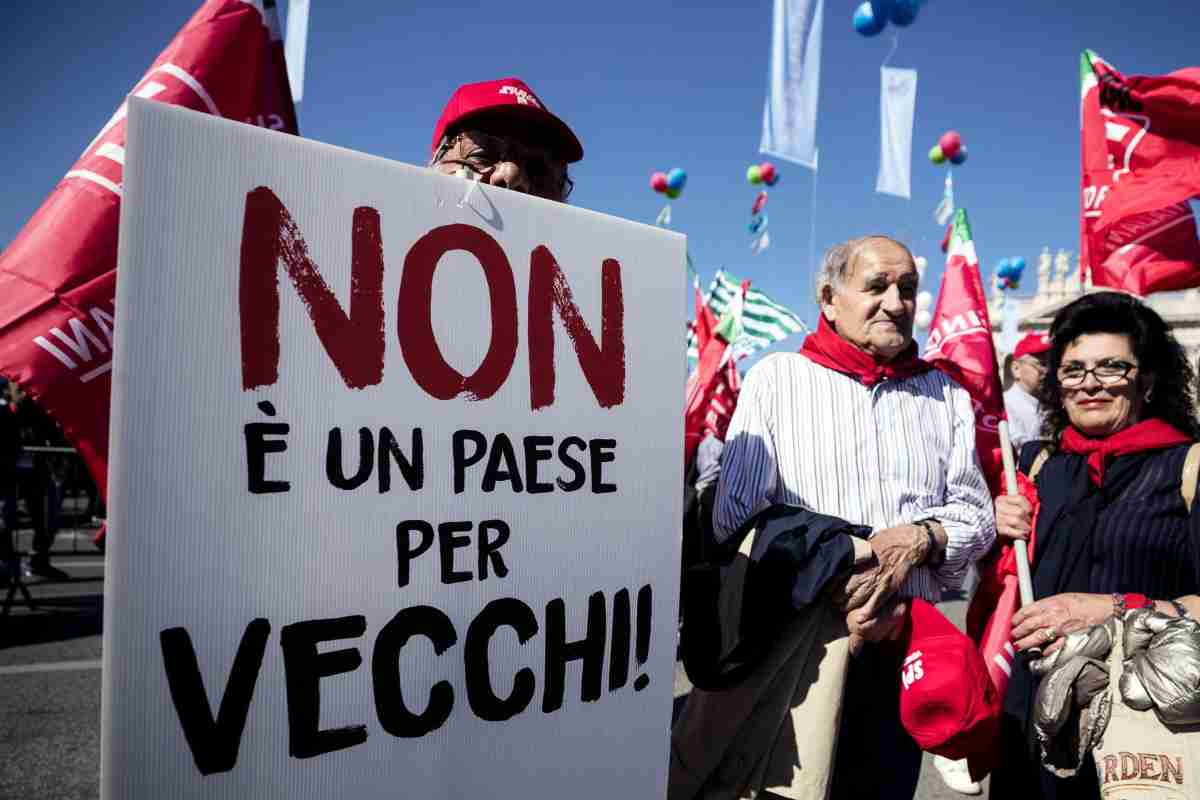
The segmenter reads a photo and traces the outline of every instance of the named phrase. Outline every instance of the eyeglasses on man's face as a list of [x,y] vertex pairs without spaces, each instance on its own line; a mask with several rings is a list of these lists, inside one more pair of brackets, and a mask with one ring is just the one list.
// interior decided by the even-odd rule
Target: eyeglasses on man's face
[[1088,368],[1081,362],[1068,362],[1060,367],[1057,374],[1060,385],[1065,388],[1078,388],[1085,383],[1089,374],[1094,376],[1097,382],[1104,386],[1112,386],[1124,383],[1137,368],[1138,364],[1118,359],[1105,359]]
[[507,137],[498,136],[478,130],[470,129],[461,132],[447,142],[434,160],[435,164],[458,166],[468,171],[471,177],[480,180],[486,179],[502,163],[508,162],[519,166],[531,194],[562,201],[570,193],[571,183],[567,177],[565,163],[545,148],[529,145]]
[[1036,369],[1040,373],[1045,373],[1048,369],[1048,367],[1044,360],[1030,356],[1022,356],[1018,361],[1019,364]]

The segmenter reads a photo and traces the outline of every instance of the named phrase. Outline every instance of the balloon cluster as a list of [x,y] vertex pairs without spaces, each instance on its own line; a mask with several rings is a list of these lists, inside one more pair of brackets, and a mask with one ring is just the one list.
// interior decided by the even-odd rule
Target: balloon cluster
[[923,256],[916,256],[914,259],[914,263],[918,273],[919,280],[924,280],[925,273],[928,265],[927,259]]
[[[752,238],[751,247],[752,254],[757,254],[769,247],[770,239],[767,231],[768,225],[768,217],[764,211],[768,198],[768,192],[764,189],[758,192],[751,208],[751,218],[747,227]],[[747,168],[746,175],[748,181],[751,185],[771,187],[777,183],[780,176],[776,167],[771,162],[763,162],[759,164],[753,164]]]
[[929,152],[929,160],[934,164],[939,165],[949,161],[954,165],[962,165],[967,159],[967,149],[958,131],[951,130],[946,132],[940,137],[938,142]]
[[920,291],[916,297],[916,314],[914,318],[914,322],[917,329],[922,331],[928,329],[932,321],[932,294],[928,291]]
[[661,172],[654,172],[651,177],[650,184],[652,189],[657,193],[664,194],[669,198],[674,199],[680,196],[687,180],[687,172],[681,168],[676,167],[665,173]]
[[1020,256],[1002,259],[997,267],[996,274],[1001,289],[1009,290],[1018,288],[1020,280],[1026,265],[1025,259]]
[[760,164],[754,164],[747,168],[746,175],[748,182],[754,185],[766,184],[768,186],[774,186],[777,182],[779,178],[779,174],[775,166],[769,162],[763,162]]
[[869,37],[877,35],[884,30],[888,22],[901,27],[911,25],[916,19],[923,0],[868,0],[857,7],[853,16],[853,27],[859,34]]

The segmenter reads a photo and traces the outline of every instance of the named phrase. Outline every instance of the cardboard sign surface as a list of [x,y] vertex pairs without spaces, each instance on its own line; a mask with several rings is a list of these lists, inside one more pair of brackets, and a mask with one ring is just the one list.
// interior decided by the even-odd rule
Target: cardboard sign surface
[[121,230],[113,387],[110,519],[104,634],[102,795],[106,798],[488,797],[652,798],[665,795],[677,609],[682,431],[684,238],[674,233],[131,97]]

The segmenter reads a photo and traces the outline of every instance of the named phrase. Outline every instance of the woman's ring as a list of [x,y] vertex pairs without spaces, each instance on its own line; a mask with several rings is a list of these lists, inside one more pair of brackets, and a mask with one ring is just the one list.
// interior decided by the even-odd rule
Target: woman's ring
[[1058,634],[1053,627],[1049,627],[1042,630],[1042,636],[1044,644],[1048,645],[1053,642],[1058,638]]

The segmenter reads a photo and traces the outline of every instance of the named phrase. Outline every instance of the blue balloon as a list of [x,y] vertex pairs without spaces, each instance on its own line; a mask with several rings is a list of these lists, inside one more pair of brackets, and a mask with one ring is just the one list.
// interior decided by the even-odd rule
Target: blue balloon
[[881,21],[881,25],[885,25],[891,17],[894,4],[897,0],[869,0],[872,12],[875,18]]
[[996,273],[998,277],[1005,278],[1010,274],[1012,265],[1009,259],[1005,258],[1006,259],[1001,259],[997,267]]
[[767,221],[767,216],[765,213],[761,213],[753,217],[748,225],[748,229],[751,234],[757,234],[766,227]]
[[666,174],[667,182],[667,187],[676,191],[682,191],[686,183],[687,177],[685,170],[678,168],[673,168]]
[[915,21],[921,4],[920,0],[886,0],[890,5],[888,18],[893,24],[903,27],[910,25]]
[[853,27],[861,35],[868,37],[874,36],[881,32],[886,25],[887,18],[885,14],[876,14],[872,7],[872,2],[868,1],[860,4],[853,14]]
[[953,165],[962,165],[967,159],[967,149],[964,144],[955,155],[949,159]]
[[1012,262],[1016,276],[1019,278],[1026,265],[1026,260],[1022,257],[1019,256],[1012,259]]

